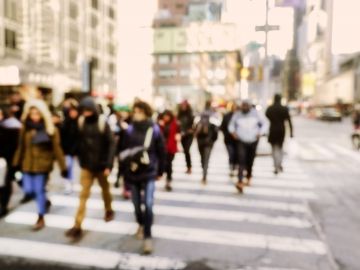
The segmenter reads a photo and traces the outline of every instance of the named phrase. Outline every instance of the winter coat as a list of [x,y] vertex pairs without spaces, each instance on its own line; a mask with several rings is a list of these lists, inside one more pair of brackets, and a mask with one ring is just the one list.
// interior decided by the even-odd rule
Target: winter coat
[[79,129],[77,139],[77,143],[78,147],[77,152],[78,157],[81,168],[86,169],[92,172],[99,172],[113,167],[113,162],[116,148],[114,136],[104,116],[99,114],[96,104],[92,98],[87,97],[80,103],[80,107],[87,110],[91,110],[94,114],[90,117],[86,118],[82,116],[79,119]]
[[166,153],[164,140],[160,129],[158,125],[153,123],[150,119],[147,121],[137,122],[133,122],[129,127],[124,137],[123,144],[121,148],[122,151],[133,148],[139,146],[143,146],[144,144],[146,133],[149,127],[153,127],[154,131],[153,132],[152,140],[149,147],[148,151],[150,160],[150,165],[147,171],[140,175],[134,176],[128,168],[121,168],[124,172],[124,176],[126,181],[133,182],[155,180],[156,177],[162,175],[164,171],[165,163],[165,153]]
[[170,154],[176,154],[178,151],[176,136],[178,134],[179,128],[176,119],[173,119],[170,123],[166,124],[164,125],[166,126],[161,126],[161,130],[164,137],[166,148],[166,152]]
[[279,103],[275,103],[275,104],[269,107],[266,112],[266,117],[269,119],[270,123],[270,127],[268,139],[269,143],[275,145],[273,144],[281,145],[283,144],[285,137],[285,121],[288,121],[290,126],[290,131],[292,135],[293,130],[292,128],[292,124],[288,108],[283,106]]
[[180,111],[178,114],[178,118],[179,126],[181,133],[182,136],[192,136],[193,134],[194,115],[193,114],[191,110],[187,110],[189,111]]
[[61,141],[61,145],[65,155],[69,155],[72,156],[76,155],[77,149],[78,126],[78,119],[71,119],[70,117],[66,117],[64,121],[60,128]]

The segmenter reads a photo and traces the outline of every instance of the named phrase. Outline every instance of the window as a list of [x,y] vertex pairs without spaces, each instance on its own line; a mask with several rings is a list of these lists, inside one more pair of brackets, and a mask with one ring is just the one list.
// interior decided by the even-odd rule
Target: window
[[69,6],[69,14],[72,19],[76,20],[78,17],[78,5],[76,3],[72,2],[71,2]]
[[158,73],[159,77],[162,78],[175,78],[177,75],[177,71],[173,69],[168,69],[166,70],[159,70]]
[[69,35],[69,39],[74,42],[78,42],[79,40],[79,33],[77,28],[72,28],[74,27],[70,28]]
[[94,69],[98,69],[99,67],[99,62],[97,57],[92,57],[91,64],[92,64],[92,68]]
[[98,0],[91,0],[91,5],[93,9],[98,9],[99,5],[98,7]]
[[16,32],[14,31],[9,29],[5,29],[5,44],[6,48],[17,49],[17,47]]
[[180,76],[183,77],[189,77],[190,75],[190,70],[188,69],[184,69],[180,70]]
[[5,10],[5,14],[6,18],[13,20],[17,20],[17,8],[16,1],[12,0],[5,0],[4,6]]
[[92,36],[91,41],[91,47],[95,50],[97,50],[99,47],[99,42],[97,37],[96,36]]
[[172,63],[173,59],[172,55],[159,55],[158,58],[158,63],[161,64],[167,64]]
[[109,63],[108,67],[109,69],[109,73],[113,75],[114,73],[115,75],[115,64],[113,63]]
[[70,50],[69,53],[69,63],[73,65],[76,65],[77,61],[77,51],[75,50]]
[[91,22],[90,23],[92,28],[95,28],[93,29],[97,28],[98,24],[98,19],[96,15],[92,15],[91,18]]
[[110,43],[109,45],[108,43],[108,52],[109,54],[114,56],[115,54],[115,46],[114,45]]
[[225,55],[221,53],[210,53],[210,56],[211,62],[220,62],[220,61],[225,59]]
[[109,25],[108,28],[108,34],[109,38],[112,38],[114,34],[114,29],[113,25]]
[[189,54],[182,54],[184,55],[180,55],[179,58],[180,63],[189,63],[191,58]]
[[113,19],[115,19],[115,10],[111,7],[109,7],[108,12],[109,17]]

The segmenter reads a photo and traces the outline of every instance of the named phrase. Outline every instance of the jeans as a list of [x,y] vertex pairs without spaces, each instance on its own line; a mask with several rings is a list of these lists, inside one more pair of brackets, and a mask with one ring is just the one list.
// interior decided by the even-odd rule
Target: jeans
[[234,170],[236,166],[237,162],[237,147],[235,142],[230,142],[232,143],[225,143],[229,158],[229,162],[230,170]]
[[[151,238],[152,236],[151,229],[153,221],[153,206],[154,202],[155,182],[154,180],[150,180],[144,183],[133,183],[131,186],[132,195],[132,199],[135,211],[135,216],[138,224],[144,227],[144,238]],[[142,203],[146,204],[145,205],[145,212],[142,208]],[[144,190],[144,196],[143,201],[141,194]]]
[[112,211],[112,207],[111,205],[112,201],[112,197],[110,191],[110,187],[107,178],[103,172],[92,172],[83,168],[81,171],[80,182],[82,189],[80,193],[80,201],[78,210],[75,219],[75,228],[81,228],[82,223],[85,217],[86,208],[86,204],[88,199],[90,195],[91,188],[96,177],[102,190],[102,195],[104,203],[105,211]]
[[193,140],[193,135],[184,135],[181,140],[181,143],[184,151],[186,163],[187,168],[190,169],[192,168],[192,164],[190,150]]
[[39,215],[45,215],[46,211],[46,191],[45,186],[46,184],[47,174],[31,173],[24,173],[23,176],[23,188],[25,193],[28,194],[35,194],[38,210]]
[[272,144],[272,153],[274,164],[275,170],[281,170],[282,166],[283,156],[283,150],[281,145],[274,144],[273,146]]
[[66,155],[66,164],[68,172],[68,174],[66,178],[68,180],[72,182],[74,179],[74,172],[73,174],[74,168],[74,157],[70,155]]
[[243,177],[243,173],[245,169],[247,172],[247,177],[250,178],[252,177],[252,170],[254,162],[256,155],[256,151],[258,143],[258,141],[257,141],[253,143],[246,143],[239,141],[238,140],[237,144],[238,166],[239,164],[238,177],[238,181],[242,183]]
[[203,180],[206,180],[208,171],[209,164],[211,152],[212,150],[213,144],[210,144],[198,142],[198,146],[200,154],[201,159],[201,163],[203,171]]
[[169,183],[172,179],[172,175],[173,171],[172,166],[175,155],[170,153],[167,153],[166,158],[166,167],[167,181],[169,181]]

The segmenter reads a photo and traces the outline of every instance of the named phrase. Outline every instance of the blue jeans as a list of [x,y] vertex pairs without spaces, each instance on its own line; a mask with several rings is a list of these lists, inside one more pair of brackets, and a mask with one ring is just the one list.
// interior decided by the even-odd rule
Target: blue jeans
[[66,155],[66,164],[68,172],[66,179],[70,181],[73,181],[74,177],[73,173],[74,167],[74,157],[70,155]]
[[25,193],[28,194],[35,194],[38,210],[39,215],[45,215],[46,211],[46,189],[45,189],[47,174],[40,174],[24,173],[23,176],[23,188]]
[[[154,202],[155,182],[154,180],[150,180],[144,183],[134,183],[131,185],[132,197],[133,204],[134,204],[136,220],[139,225],[144,227],[144,238],[152,238],[151,228],[153,221],[153,206]],[[146,204],[145,205],[145,213],[142,209],[142,203]],[[142,191],[144,191],[144,197],[141,196]]]

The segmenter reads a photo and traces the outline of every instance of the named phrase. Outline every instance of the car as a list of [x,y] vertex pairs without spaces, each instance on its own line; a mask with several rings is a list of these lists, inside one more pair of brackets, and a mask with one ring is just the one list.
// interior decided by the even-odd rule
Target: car
[[324,108],[326,109],[322,109],[318,117],[320,120],[327,121],[341,122],[342,120],[342,116],[340,112],[339,112],[334,108]]

